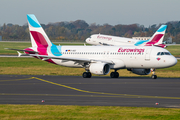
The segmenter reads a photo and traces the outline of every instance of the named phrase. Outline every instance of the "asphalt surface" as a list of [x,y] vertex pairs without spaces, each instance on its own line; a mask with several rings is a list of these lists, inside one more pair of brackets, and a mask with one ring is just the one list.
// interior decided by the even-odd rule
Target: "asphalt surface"
[[154,79],[137,77],[139,78],[126,77],[122,77],[113,79],[109,77],[97,77],[93,76],[92,78],[83,78],[80,76],[40,76],[18,75],[0,75],[0,104],[36,104],[59,105],[82,105],[105,106],[126,106],[149,107],[180,107],[180,78],[162,78]]

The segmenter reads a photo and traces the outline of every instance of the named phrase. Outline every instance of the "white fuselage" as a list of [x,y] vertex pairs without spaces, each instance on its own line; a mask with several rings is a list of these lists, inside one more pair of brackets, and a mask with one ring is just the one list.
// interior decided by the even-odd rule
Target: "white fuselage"
[[[78,58],[78,62],[74,60],[66,60],[52,59],[53,62],[59,65],[71,67],[83,67],[84,62],[83,59],[90,59],[93,64],[93,60],[102,62],[103,61],[112,63],[114,63],[110,65],[111,69],[135,68],[145,68],[143,69],[150,68],[164,68],[172,66],[176,64],[177,63],[177,59],[173,56],[165,49],[157,47],[149,46],[136,47],[134,46],[57,46],[54,48],[49,47],[48,50],[48,55],[53,56]],[[161,53],[168,53],[168,55],[156,55],[160,52]],[[36,52],[35,48],[30,48],[35,50]]]
[[117,46],[121,45],[136,46],[145,46],[143,45],[149,41],[150,40],[137,40],[129,38],[121,37],[107,35],[103,35],[95,34],[93,35],[92,35],[88,38],[85,40],[88,44],[97,45],[108,45]]

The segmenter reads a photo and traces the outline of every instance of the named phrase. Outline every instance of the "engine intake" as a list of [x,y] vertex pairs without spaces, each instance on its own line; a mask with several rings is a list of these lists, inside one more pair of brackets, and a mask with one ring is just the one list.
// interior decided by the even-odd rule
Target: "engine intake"
[[110,68],[109,64],[103,63],[91,63],[90,67],[89,68],[90,72],[94,74],[101,75],[105,75],[109,73],[110,69]]

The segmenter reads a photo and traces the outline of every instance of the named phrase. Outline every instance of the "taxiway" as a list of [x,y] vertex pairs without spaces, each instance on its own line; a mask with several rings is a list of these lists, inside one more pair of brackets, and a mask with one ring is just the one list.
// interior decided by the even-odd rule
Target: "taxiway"
[[140,77],[134,77],[136,78],[128,77],[122,77],[113,79],[109,77],[97,77],[93,76],[92,78],[83,78],[80,76],[47,76],[13,75],[0,75],[0,104],[37,104],[60,105],[82,105],[105,106],[126,106],[149,107],[180,107],[180,78],[161,78],[155,79]]

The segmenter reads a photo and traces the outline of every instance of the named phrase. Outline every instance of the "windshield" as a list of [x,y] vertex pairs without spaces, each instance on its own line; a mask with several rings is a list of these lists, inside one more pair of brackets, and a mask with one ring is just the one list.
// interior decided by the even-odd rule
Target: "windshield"
[[157,55],[171,55],[171,53],[169,52],[158,52]]

